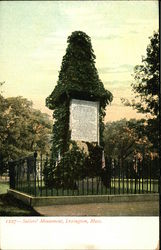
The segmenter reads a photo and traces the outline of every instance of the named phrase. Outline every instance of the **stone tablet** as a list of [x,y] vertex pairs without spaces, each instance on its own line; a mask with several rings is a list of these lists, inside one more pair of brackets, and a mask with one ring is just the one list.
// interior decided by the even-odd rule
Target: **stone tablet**
[[70,105],[70,125],[71,135],[71,139],[77,141],[94,142],[98,142],[99,145],[99,102],[87,101],[82,100],[72,99]]

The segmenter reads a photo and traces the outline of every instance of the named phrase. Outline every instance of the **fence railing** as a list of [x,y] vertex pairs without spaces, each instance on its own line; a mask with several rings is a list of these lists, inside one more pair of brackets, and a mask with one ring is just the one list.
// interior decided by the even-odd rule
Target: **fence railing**
[[[151,160],[144,160],[136,163],[132,162],[126,162],[120,165],[119,161],[116,160],[106,159],[106,165],[104,169],[100,168],[99,175],[86,175],[83,173],[76,177],[73,170],[73,176],[71,175],[72,184],[68,186],[64,184],[64,174],[57,181],[58,185],[54,185],[54,180],[52,185],[48,185],[48,184],[44,177],[44,170],[45,166],[49,163],[49,160],[41,155],[39,158],[36,153],[34,155],[15,161],[9,162],[10,188],[34,196],[66,196],[85,195],[126,194],[159,193],[159,159]],[[53,168],[58,163],[50,160],[50,167]]]

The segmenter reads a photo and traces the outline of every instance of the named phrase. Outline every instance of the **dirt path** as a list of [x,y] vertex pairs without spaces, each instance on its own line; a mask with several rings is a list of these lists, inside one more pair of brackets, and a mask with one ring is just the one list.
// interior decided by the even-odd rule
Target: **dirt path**
[[42,215],[49,216],[159,216],[159,202],[157,201],[146,201],[142,202],[134,202],[104,203],[85,204],[69,205],[54,205],[48,206],[34,207],[35,210]]

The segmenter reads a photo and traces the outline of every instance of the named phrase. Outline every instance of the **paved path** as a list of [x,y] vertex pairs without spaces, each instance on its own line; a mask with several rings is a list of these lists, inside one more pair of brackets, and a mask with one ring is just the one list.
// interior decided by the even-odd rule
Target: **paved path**
[[34,207],[35,210],[42,215],[47,216],[159,216],[159,202],[157,201],[146,201],[142,202],[128,202],[100,203],[88,204],[66,205],[52,205],[48,206]]

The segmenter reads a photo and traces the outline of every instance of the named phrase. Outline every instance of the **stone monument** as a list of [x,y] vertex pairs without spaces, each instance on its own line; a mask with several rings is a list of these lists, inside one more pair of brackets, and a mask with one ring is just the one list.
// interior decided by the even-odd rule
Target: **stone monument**
[[[59,75],[58,81],[51,95],[46,99],[46,103],[49,108],[53,110],[53,116],[54,120],[53,129],[53,133],[51,154],[52,162],[57,161],[59,152],[61,155],[63,160],[58,164],[52,166],[56,177],[53,183],[57,182],[61,175],[64,177],[64,172],[60,173],[62,168],[68,177],[72,174],[73,168],[77,171],[77,175],[79,175],[79,168],[82,168],[83,162],[87,162],[88,168],[92,161],[96,164],[100,166],[100,162],[96,163],[98,158],[100,161],[100,152],[97,158],[98,151],[102,150],[100,146],[103,146],[103,119],[105,115],[105,108],[112,100],[112,95],[109,91],[105,89],[103,84],[99,78],[97,70],[95,66],[95,56],[93,51],[90,37],[81,31],[75,31],[67,38],[68,46],[62,61],[61,69]],[[52,169],[47,169],[47,178],[52,180]],[[66,186],[71,186],[72,178],[70,181],[66,180]],[[93,172],[98,168],[94,164],[91,168]],[[88,156],[90,160],[84,161]],[[85,147],[86,149],[84,153],[82,151]]]

